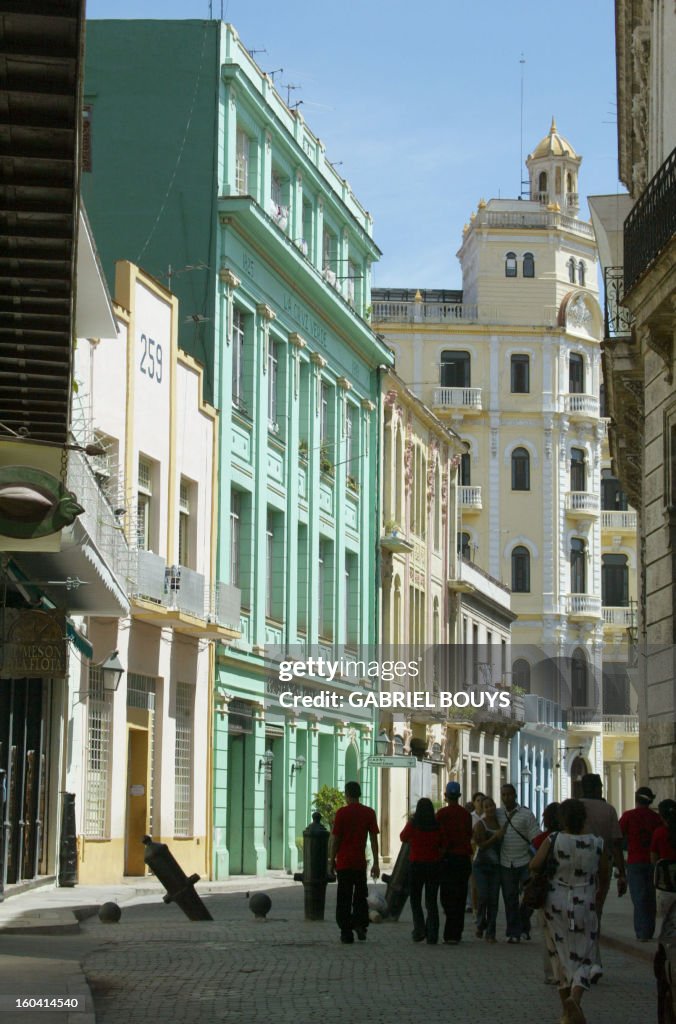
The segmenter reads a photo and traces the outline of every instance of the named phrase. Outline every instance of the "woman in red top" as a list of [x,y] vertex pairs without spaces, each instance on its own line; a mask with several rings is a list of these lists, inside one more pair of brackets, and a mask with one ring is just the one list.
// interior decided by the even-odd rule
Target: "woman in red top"
[[[441,852],[441,834],[431,799],[421,798],[417,804],[415,813],[400,834],[401,841],[409,843],[409,853],[410,871],[409,878],[410,900],[414,926],[412,934],[413,941],[418,942],[424,939],[430,944],[436,944],[438,940],[439,920],[437,897],[439,886],[439,867]],[[422,893],[424,887],[425,893],[426,920],[422,910]]]

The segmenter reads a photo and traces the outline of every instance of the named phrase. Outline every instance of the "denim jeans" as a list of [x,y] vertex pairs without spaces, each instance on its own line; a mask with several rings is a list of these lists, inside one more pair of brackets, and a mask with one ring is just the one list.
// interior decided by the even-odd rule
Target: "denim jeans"
[[656,917],[656,893],[653,883],[653,867],[650,863],[627,864],[627,878],[629,891],[633,906],[633,921],[636,938],[640,940],[652,939],[654,934]]
[[531,911],[524,907],[520,906],[520,891],[529,877],[528,865],[517,867],[500,866],[500,881],[505,909],[506,919],[506,937],[519,939],[524,934],[530,935],[530,925]]
[[359,870],[343,869],[337,870],[336,921],[342,933],[352,932],[353,929],[367,929],[369,924],[368,899],[368,891],[366,869]]
[[489,938],[495,938],[496,920],[498,909],[500,889],[500,868],[498,863],[475,863],[473,867],[473,876],[477,891],[477,914],[476,919],[477,929],[481,930]]
[[[418,939],[426,938],[429,943],[436,943],[438,939],[439,923],[439,916],[437,900],[439,885],[439,862],[421,862],[415,861],[410,863],[409,883],[410,887],[410,898],[414,929],[414,937]],[[424,887],[425,898],[426,920],[422,908],[422,897]]]
[[471,874],[471,860],[469,856],[448,855],[441,861],[440,872],[440,901],[446,917],[443,937],[445,941],[460,941],[464,926],[468,881]]

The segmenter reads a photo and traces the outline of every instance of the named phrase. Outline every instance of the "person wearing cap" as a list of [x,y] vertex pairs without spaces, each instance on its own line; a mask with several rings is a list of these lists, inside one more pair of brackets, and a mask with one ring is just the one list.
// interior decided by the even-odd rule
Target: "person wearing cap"
[[456,945],[461,941],[464,925],[468,883],[471,873],[471,854],[472,818],[470,812],[460,805],[461,786],[455,780],[447,784],[445,793],[447,806],[439,810],[436,817],[441,831],[440,899],[445,916],[444,937],[445,944]]
[[656,918],[656,894],[653,882],[653,868],[650,862],[650,852],[653,835],[662,824],[660,816],[649,806],[655,799],[655,794],[646,786],[637,788],[634,809],[625,812],[619,819],[619,826],[627,842],[627,880],[634,911],[633,917],[634,929],[637,940],[643,942],[650,941],[654,934]]

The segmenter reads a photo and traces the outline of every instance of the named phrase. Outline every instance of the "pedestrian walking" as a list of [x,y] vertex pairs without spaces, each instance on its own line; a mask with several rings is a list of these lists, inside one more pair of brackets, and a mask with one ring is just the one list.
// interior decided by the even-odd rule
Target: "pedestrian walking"
[[[652,868],[660,860],[667,860],[676,861],[676,801],[669,798],[658,803],[658,812],[662,823],[655,831],[652,837],[650,854]],[[671,908],[676,898],[674,892],[660,891],[657,894],[657,911],[662,921],[662,927]]]
[[506,916],[506,935],[509,944],[519,943],[521,939],[530,940],[530,926],[531,910],[520,904],[520,892],[529,877],[528,867],[531,857],[531,842],[540,831],[535,817],[529,809],[518,804],[516,798],[516,788],[508,783],[501,787],[501,798],[503,806],[497,810],[497,819],[504,833],[500,849],[500,881]]
[[[473,830],[483,815],[483,806],[484,794],[478,791],[472,795],[472,800],[465,805],[466,809],[470,811]],[[466,904],[466,912],[472,912],[476,918],[478,910],[478,893],[474,873],[472,872],[468,889],[468,894]],[[476,846],[472,840],[472,855],[474,859],[476,852]]]
[[499,903],[500,885],[500,846],[504,833],[497,819],[495,801],[490,797],[484,797],[482,803],[483,814],[476,823],[473,830],[472,840],[476,851],[472,866],[472,875],[477,894],[476,937],[481,938],[492,944],[496,942],[496,921]]
[[[617,874],[617,893],[620,898],[627,892],[626,872],[623,848],[623,838],[616,809],[603,799],[603,786],[600,776],[595,773],[586,773],[581,780],[582,795],[581,803],[585,806],[586,818],[586,827],[589,833],[603,839],[606,853]],[[610,870],[605,877],[607,884],[598,908],[597,944],[594,957],[595,963],[601,965],[600,939],[603,909],[610,885],[611,875]]]
[[561,1024],[585,1024],[585,1017],[580,1004],[584,993],[601,974],[601,967],[594,958],[597,947],[598,910],[608,884],[609,864],[602,839],[587,831],[585,807],[581,801],[568,799],[560,805],[561,831],[551,833],[541,845],[530,865],[533,874],[549,868],[550,857],[552,874],[544,906],[545,940],[558,983],[564,1014]]
[[346,805],[337,811],[329,843],[328,871],[337,875],[336,919],[340,932],[341,943],[353,943],[355,931],[359,940],[365,940],[369,923],[368,896],[365,849],[367,836],[370,840],[373,862],[370,875],[376,880],[379,876],[378,826],[374,809],[360,803],[361,788],[358,782],[351,781],[345,784]]
[[661,816],[650,808],[650,804],[655,800],[655,795],[649,787],[639,787],[635,793],[635,808],[626,812],[619,818],[619,825],[627,844],[627,877],[630,897],[633,905],[633,924],[637,941],[646,942],[653,938],[656,918],[656,894],[653,882],[653,869],[650,859],[650,850],[654,832],[662,825]]
[[471,849],[472,821],[470,812],[459,804],[461,789],[457,782],[452,781],[447,784],[445,794],[447,806],[437,811],[437,820],[440,826],[442,855],[440,866],[440,899],[445,916],[444,937],[445,944],[456,945],[461,941],[464,923],[468,883],[471,873]]
[[[418,942],[426,940],[428,944],[438,944],[439,916],[437,900],[440,881],[441,829],[435,816],[434,807],[431,800],[427,798],[420,798],[417,803],[415,813],[400,834],[401,841],[409,843],[409,892],[414,926],[412,934],[413,941]],[[422,909],[422,898],[424,890],[426,917]]]
[[[543,831],[533,839],[532,846],[536,852],[550,834],[560,829],[560,803],[552,802],[544,809],[542,821]],[[545,942],[543,946],[543,960],[544,980],[545,984],[557,985],[558,983],[547,947]],[[545,920],[544,910],[540,908],[537,912],[539,926],[544,933]]]

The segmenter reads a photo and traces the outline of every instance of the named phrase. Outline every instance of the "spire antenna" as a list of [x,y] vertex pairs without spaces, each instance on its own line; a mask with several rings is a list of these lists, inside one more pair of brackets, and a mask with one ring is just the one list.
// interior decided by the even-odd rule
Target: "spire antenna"
[[519,198],[530,198],[530,182],[523,179],[524,153],[523,145],[524,131],[524,91],[525,69],[526,60],[523,51],[519,58],[520,68],[520,166],[519,173],[520,187]]

